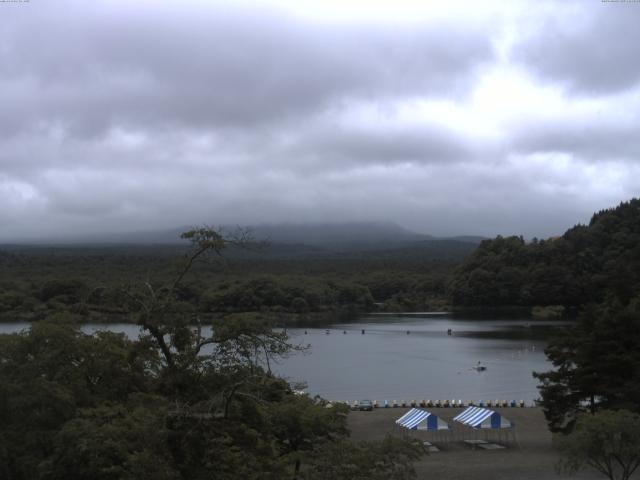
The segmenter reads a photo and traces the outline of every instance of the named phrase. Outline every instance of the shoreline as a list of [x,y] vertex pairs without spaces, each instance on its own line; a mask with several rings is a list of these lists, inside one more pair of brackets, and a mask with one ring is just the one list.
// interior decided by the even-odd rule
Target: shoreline
[[[523,408],[537,408],[536,400],[527,401],[522,399],[515,400],[515,399],[506,400],[504,399],[472,401],[452,400],[445,399],[445,400],[398,401],[394,400],[392,401],[384,400],[383,402],[373,399],[372,401],[374,410],[395,410],[415,408],[427,409],[441,409],[446,411],[453,409],[462,409],[471,406],[493,409],[502,409],[509,410]],[[348,406],[352,411],[358,411],[359,400],[353,401],[328,401],[334,404],[340,403]]]

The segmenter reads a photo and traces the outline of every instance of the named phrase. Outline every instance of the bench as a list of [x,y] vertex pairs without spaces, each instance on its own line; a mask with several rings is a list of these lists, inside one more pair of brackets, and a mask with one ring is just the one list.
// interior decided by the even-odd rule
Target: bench
[[478,440],[471,439],[467,440],[464,440],[464,443],[468,445],[473,450],[482,445],[488,444],[488,442],[484,440]]

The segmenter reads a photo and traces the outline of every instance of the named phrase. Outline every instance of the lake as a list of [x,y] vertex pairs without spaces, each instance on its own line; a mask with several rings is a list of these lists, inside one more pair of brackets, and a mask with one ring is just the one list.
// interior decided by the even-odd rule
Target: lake
[[[311,346],[307,353],[293,355],[274,367],[274,371],[292,381],[306,381],[310,395],[318,394],[330,400],[356,400],[364,398],[383,400],[483,400],[524,400],[528,403],[539,397],[536,387],[537,382],[532,376],[532,371],[545,371],[551,368],[543,352],[549,333],[564,323],[554,321],[456,318],[448,316],[367,316],[356,322],[332,325],[327,328],[299,328],[286,330],[295,344]],[[82,329],[87,332],[105,329],[124,332],[134,338],[139,332],[138,326],[127,324],[87,324]],[[12,333],[29,327],[26,323],[0,323],[0,333]],[[479,362],[486,367],[486,371],[478,371],[473,368]]]

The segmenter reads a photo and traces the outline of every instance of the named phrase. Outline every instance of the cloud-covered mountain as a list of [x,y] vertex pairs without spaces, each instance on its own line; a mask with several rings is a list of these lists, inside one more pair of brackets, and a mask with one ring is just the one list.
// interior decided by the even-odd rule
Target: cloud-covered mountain
[[[440,238],[429,235],[417,233],[393,223],[363,222],[352,222],[350,223],[325,223],[321,224],[307,223],[266,224],[246,227],[222,226],[218,227],[229,236],[241,231],[249,234],[252,240],[268,243],[268,251],[339,251],[380,250],[410,247],[416,248],[428,243],[451,241],[475,245],[484,238],[477,236],[465,236],[446,238]],[[102,235],[74,236],[51,239],[43,239],[36,243],[43,244],[54,243],[72,245],[85,245],[89,244],[108,245],[184,245],[185,241],[180,238],[181,233],[194,227],[184,226],[176,229]]]

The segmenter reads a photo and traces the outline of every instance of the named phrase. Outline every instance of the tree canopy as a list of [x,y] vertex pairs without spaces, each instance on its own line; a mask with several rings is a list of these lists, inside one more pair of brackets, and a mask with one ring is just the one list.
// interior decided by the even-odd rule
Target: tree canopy
[[[0,478],[16,480],[51,479],[163,479],[283,479],[309,474],[312,465],[330,461],[323,456],[335,453],[331,445],[347,441],[346,417],[348,410],[344,405],[329,405],[323,399],[297,395],[284,380],[273,375],[270,362],[303,347],[291,344],[285,331],[274,330],[271,316],[264,313],[238,313],[206,322],[194,304],[185,299],[184,283],[196,263],[211,253],[218,254],[235,241],[209,229],[196,229],[184,235],[194,243],[168,282],[158,283],[149,279],[122,288],[123,307],[142,330],[139,339],[108,332],[86,333],[81,330],[82,313],[55,315],[33,324],[27,332],[0,336]],[[412,448],[399,440],[387,455],[393,465],[404,465],[393,470],[385,463],[374,467],[367,448],[354,444],[344,451],[345,463],[366,466],[368,472],[389,472],[385,478],[411,479]],[[47,295],[76,293],[77,283],[53,286]]]
[[614,208],[601,211],[593,215],[589,225],[578,225],[568,230],[562,236],[545,240],[534,239],[528,243],[521,237],[504,237],[483,241],[477,250],[459,266],[448,288],[453,304],[460,306],[481,306],[485,307],[508,306],[557,305],[576,308],[590,302],[602,302],[611,294],[624,303],[640,293],[640,199],[633,199]]
[[611,480],[628,480],[640,465],[640,415],[625,410],[613,411],[604,410],[593,415],[583,415],[578,419],[575,430],[569,435],[555,438],[564,458],[559,463],[560,470],[571,473],[575,473],[585,466],[594,469]]
[[606,304],[589,307],[574,326],[568,328],[561,334],[551,340],[545,351],[555,369],[547,372],[534,374],[540,381],[541,404],[553,431],[570,431],[581,412],[595,412],[601,409],[626,409],[640,411],[640,319],[640,297],[625,306],[614,300]]

